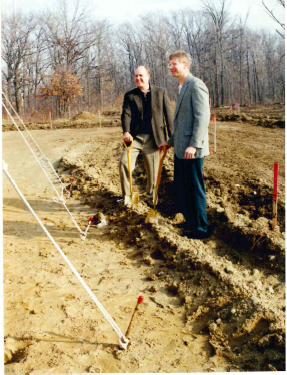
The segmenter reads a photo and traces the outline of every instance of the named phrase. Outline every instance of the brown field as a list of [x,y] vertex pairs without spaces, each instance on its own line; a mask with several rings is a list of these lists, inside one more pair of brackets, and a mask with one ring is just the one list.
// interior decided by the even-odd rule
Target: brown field
[[[117,336],[72,273],[5,177],[3,184],[5,329],[5,365],[7,373],[104,373],[188,372],[281,371],[285,369],[285,200],[284,106],[278,104],[264,107],[244,107],[237,113],[229,113],[228,107],[212,110],[217,117],[217,152],[207,157],[204,163],[209,221],[217,226],[211,239],[201,241],[184,238],[174,225],[183,219],[176,211],[172,195],[173,156],[171,150],[165,159],[158,207],[161,216],[157,224],[145,224],[144,220],[149,211],[144,193],[146,179],[141,159],[134,173],[135,188],[141,194],[139,206],[125,207],[115,199],[120,195],[118,164],[122,146],[119,111],[107,111],[101,118],[101,129],[97,118],[55,122],[49,131],[49,124],[28,125],[41,148],[54,165],[73,195],[66,203],[84,230],[91,215],[106,219],[107,225],[99,227],[95,223],[91,226],[86,241],[81,244],[78,232],[64,209],[52,200],[54,193],[40,168],[19,135],[12,130],[13,125],[3,123],[3,156],[15,181],[61,248],[124,333],[139,295],[144,297],[130,334],[131,344],[126,351],[119,350]],[[272,205],[273,165],[279,163],[278,227],[271,231]],[[213,130],[210,124],[210,147],[213,147]]]

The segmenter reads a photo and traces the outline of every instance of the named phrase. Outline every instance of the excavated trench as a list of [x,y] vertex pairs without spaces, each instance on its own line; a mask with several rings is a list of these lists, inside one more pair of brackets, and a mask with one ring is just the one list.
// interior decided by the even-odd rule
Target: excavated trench
[[[154,281],[159,280],[164,281],[170,294],[178,296],[185,309],[185,325],[193,330],[193,334],[205,333],[209,335],[209,342],[212,348],[211,356],[215,354],[225,357],[230,361],[235,369],[242,371],[283,371],[285,367],[285,259],[284,234],[270,230],[270,217],[264,214],[264,204],[268,205],[262,194],[252,195],[253,191],[269,192],[270,187],[263,182],[252,180],[248,177],[245,182],[246,190],[234,191],[228,183],[223,184],[220,176],[207,166],[205,172],[206,178],[208,213],[210,222],[217,225],[215,233],[210,239],[202,241],[192,240],[182,236],[175,225],[183,220],[182,215],[176,212],[172,196],[172,155],[166,158],[163,171],[158,208],[161,215],[158,223],[145,225],[144,220],[149,210],[143,193],[138,206],[124,207],[122,202],[116,202],[120,192],[118,176],[118,157],[121,147],[120,142],[113,142],[108,151],[110,156],[100,163],[97,154],[97,146],[93,145],[93,149],[86,148],[82,154],[73,152],[62,157],[58,171],[65,182],[69,183],[72,176],[76,179],[71,188],[73,197],[81,199],[107,220],[109,228],[109,239],[128,247],[132,247],[133,251],[127,253],[127,257],[150,267],[150,272],[147,276],[147,280]],[[145,178],[142,160],[139,159],[134,175],[135,185],[139,192],[144,192]],[[279,211],[284,209],[284,202],[279,201]],[[159,267],[158,259],[162,261]],[[284,225],[282,218],[280,224]]]

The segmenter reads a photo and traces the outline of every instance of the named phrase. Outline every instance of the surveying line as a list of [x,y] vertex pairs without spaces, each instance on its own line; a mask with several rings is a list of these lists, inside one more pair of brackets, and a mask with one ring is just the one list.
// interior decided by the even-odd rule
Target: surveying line
[[2,105],[3,105],[7,113],[16,127],[24,141],[27,145],[30,150],[38,163],[42,169],[47,178],[51,184],[55,192],[58,197],[58,199],[54,197],[53,200],[57,203],[62,203],[68,214],[72,220],[73,223],[81,234],[81,238],[82,240],[86,238],[86,234],[81,229],[72,215],[69,210],[62,195],[62,197],[61,198],[53,183],[34,152],[26,139],[22,133],[23,133],[19,128],[18,126],[11,115],[3,101],[2,100]]
[[22,193],[8,171],[8,166],[3,159],[3,170],[16,191],[22,200],[28,208],[43,230],[48,237],[59,252],[78,280],[84,288],[99,309],[110,324],[119,337],[119,345],[122,349],[126,349],[129,341],[121,331],[116,323],[108,313],[89,287],[82,278],[75,268],[61,249],[57,243],[43,224]]
[[[21,123],[34,143],[42,155],[43,156],[43,160],[48,163],[48,164],[54,173],[61,184],[62,188],[62,197],[63,195],[63,191],[65,190],[67,194],[68,197],[70,197],[70,193],[66,188],[57,172],[56,171],[47,157],[46,157],[34,138],[22,120],[13,106],[10,102],[7,97],[3,92],[2,94],[6,101],[9,105],[13,111],[16,115],[18,119]],[[6,110],[7,112],[7,107]]]
[[7,112],[10,118],[16,127],[24,141],[28,147],[35,158],[45,174],[52,186],[55,192],[58,197],[59,201],[63,201],[63,197],[60,197],[59,193],[58,192],[55,188],[53,183],[43,167],[41,162],[38,159],[38,158],[32,149],[27,140],[24,136],[23,133],[18,126],[11,115],[6,106],[3,101],[2,104]]

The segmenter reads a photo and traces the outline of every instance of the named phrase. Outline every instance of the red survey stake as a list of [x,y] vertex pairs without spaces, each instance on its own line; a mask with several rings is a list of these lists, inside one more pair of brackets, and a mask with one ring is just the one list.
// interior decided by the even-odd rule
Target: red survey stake
[[136,311],[138,310],[138,306],[143,302],[143,296],[139,296],[138,299],[137,304],[135,308],[132,316],[128,327],[126,332],[125,337],[128,338],[131,330],[132,325],[135,315]]

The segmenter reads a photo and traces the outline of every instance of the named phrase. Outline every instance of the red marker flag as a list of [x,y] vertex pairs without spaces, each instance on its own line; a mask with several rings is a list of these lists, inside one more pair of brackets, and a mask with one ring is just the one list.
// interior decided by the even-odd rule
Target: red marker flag
[[138,304],[141,304],[143,301],[143,296],[139,296],[138,300]]
[[213,125],[214,124],[216,119],[216,115],[213,115],[212,118]]

